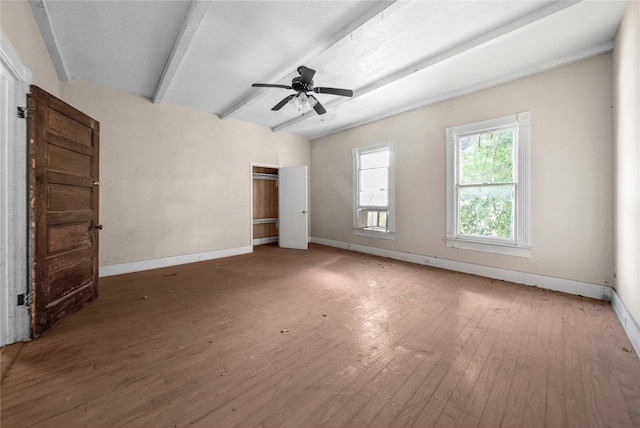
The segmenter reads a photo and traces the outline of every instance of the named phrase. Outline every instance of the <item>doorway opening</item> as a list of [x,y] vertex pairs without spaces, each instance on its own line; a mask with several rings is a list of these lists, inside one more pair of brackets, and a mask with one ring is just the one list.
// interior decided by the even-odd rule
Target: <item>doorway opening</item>
[[278,186],[278,166],[252,165],[252,245],[258,245],[278,243],[279,211]]

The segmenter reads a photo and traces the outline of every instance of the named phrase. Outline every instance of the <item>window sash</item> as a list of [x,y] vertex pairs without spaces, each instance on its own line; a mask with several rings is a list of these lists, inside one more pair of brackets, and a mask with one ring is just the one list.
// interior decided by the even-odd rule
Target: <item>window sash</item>
[[[491,128],[459,135],[456,135],[455,141],[456,159],[456,182],[458,185],[491,184],[491,183],[500,184],[511,182],[517,182],[517,169],[518,159],[517,152],[518,148],[517,139],[517,125],[509,125],[507,126],[503,126]],[[495,133],[510,130],[512,134],[511,155],[511,180],[505,181],[489,180],[491,181],[466,181],[469,179],[464,179],[469,176],[465,174],[461,159],[462,153],[460,145],[460,140],[465,138],[477,136],[480,137],[487,134]]]
[[389,213],[388,209],[382,209],[371,207],[361,207],[358,211],[358,223],[359,228],[367,230],[373,230],[387,232],[388,230],[388,219]]
[[[381,207],[388,208],[389,202],[389,167],[379,167],[365,170],[358,169],[358,209],[368,206],[380,208]],[[362,172],[365,171],[369,172],[374,171],[384,171],[384,177],[377,177],[370,174],[363,175]],[[365,181],[369,183],[376,181],[380,185],[376,186],[368,186],[365,188],[363,184]],[[363,203],[363,198],[369,196],[368,203]]]
[[[517,235],[516,226],[517,228],[516,218],[517,184],[513,183],[490,183],[475,185],[459,185],[457,195],[458,199],[456,216],[457,224],[456,233],[456,237],[461,238],[477,239],[515,244],[515,240]],[[500,236],[498,227],[488,228],[494,232],[498,232],[498,235],[490,235],[479,233],[465,233],[461,224],[462,211],[461,206],[466,206],[461,201],[464,189],[470,189],[475,188],[484,189],[482,188],[495,189],[503,188],[510,191],[510,195],[506,198],[508,206],[507,208],[509,236]],[[494,218],[486,217],[483,222],[484,224],[494,222]],[[474,229],[478,229],[482,226],[474,225]],[[494,213],[493,214],[505,214],[503,213]]]

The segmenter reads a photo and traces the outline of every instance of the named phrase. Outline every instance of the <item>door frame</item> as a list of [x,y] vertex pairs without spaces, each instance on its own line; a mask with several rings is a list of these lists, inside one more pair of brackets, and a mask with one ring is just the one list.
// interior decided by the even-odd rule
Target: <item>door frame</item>
[[254,191],[253,186],[253,167],[260,167],[278,169],[278,170],[283,166],[279,165],[267,164],[266,163],[250,162],[249,174],[250,180],[250,189],[249,200],[250,204],[249,221],[250,226],[249,229],[250,230],[249,237],[249,244],[253,251],[254,244],[253,243],[253,195]]
[[0,332],[0,346],[30,339],[30,312],[28,304],[18,306],[18,295],[28,296],[30,263],[28,240],[27,175],[28,152],[27,137],[27,120],[17,118],[17,107],[27,107],[29,87],[33,80],[31,70],[23,64],[7,37],[0,31],[0,61],[2,80],[2,89],[0,99],[0,118],[3,131],[0,152],[0,170],[6,172],[0,179],[0,324],[3,328]]

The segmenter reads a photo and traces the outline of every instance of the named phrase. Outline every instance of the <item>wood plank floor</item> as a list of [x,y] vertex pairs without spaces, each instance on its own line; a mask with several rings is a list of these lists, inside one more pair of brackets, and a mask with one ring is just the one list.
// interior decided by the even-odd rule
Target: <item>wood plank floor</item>
[[569,427],[640,427],[640,362],[609,304],[600,301],[314,245],[307,251],[285,250],[272,246],[256,247],[253,254],[101,279],[99,300],[62,321],[40,338],[20,346],[1,387],[1,427],[168,427],[194,425],[204,427],[478,427]]

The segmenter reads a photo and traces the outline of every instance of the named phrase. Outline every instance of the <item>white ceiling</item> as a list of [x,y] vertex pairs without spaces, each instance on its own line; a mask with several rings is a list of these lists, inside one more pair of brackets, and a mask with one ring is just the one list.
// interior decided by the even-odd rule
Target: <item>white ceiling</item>
[[[625,7],[625,1],[276,1],[92,1],[29,0],[61,81],[83,79],[148,97],[155,103],[170,102],[210,112],[224,118],[233,118],[307,136],[312,139],[424,105],[471,92],[610,51]],[[254,82],[290,85],[299,64],[315,69],[314,85],[354,89],[353,99],[327,94],[315,94],[329,112],[319,117],[313,110],[303,113],[288,105],[276,112],[270,109],[293,90],[250,87]]]

